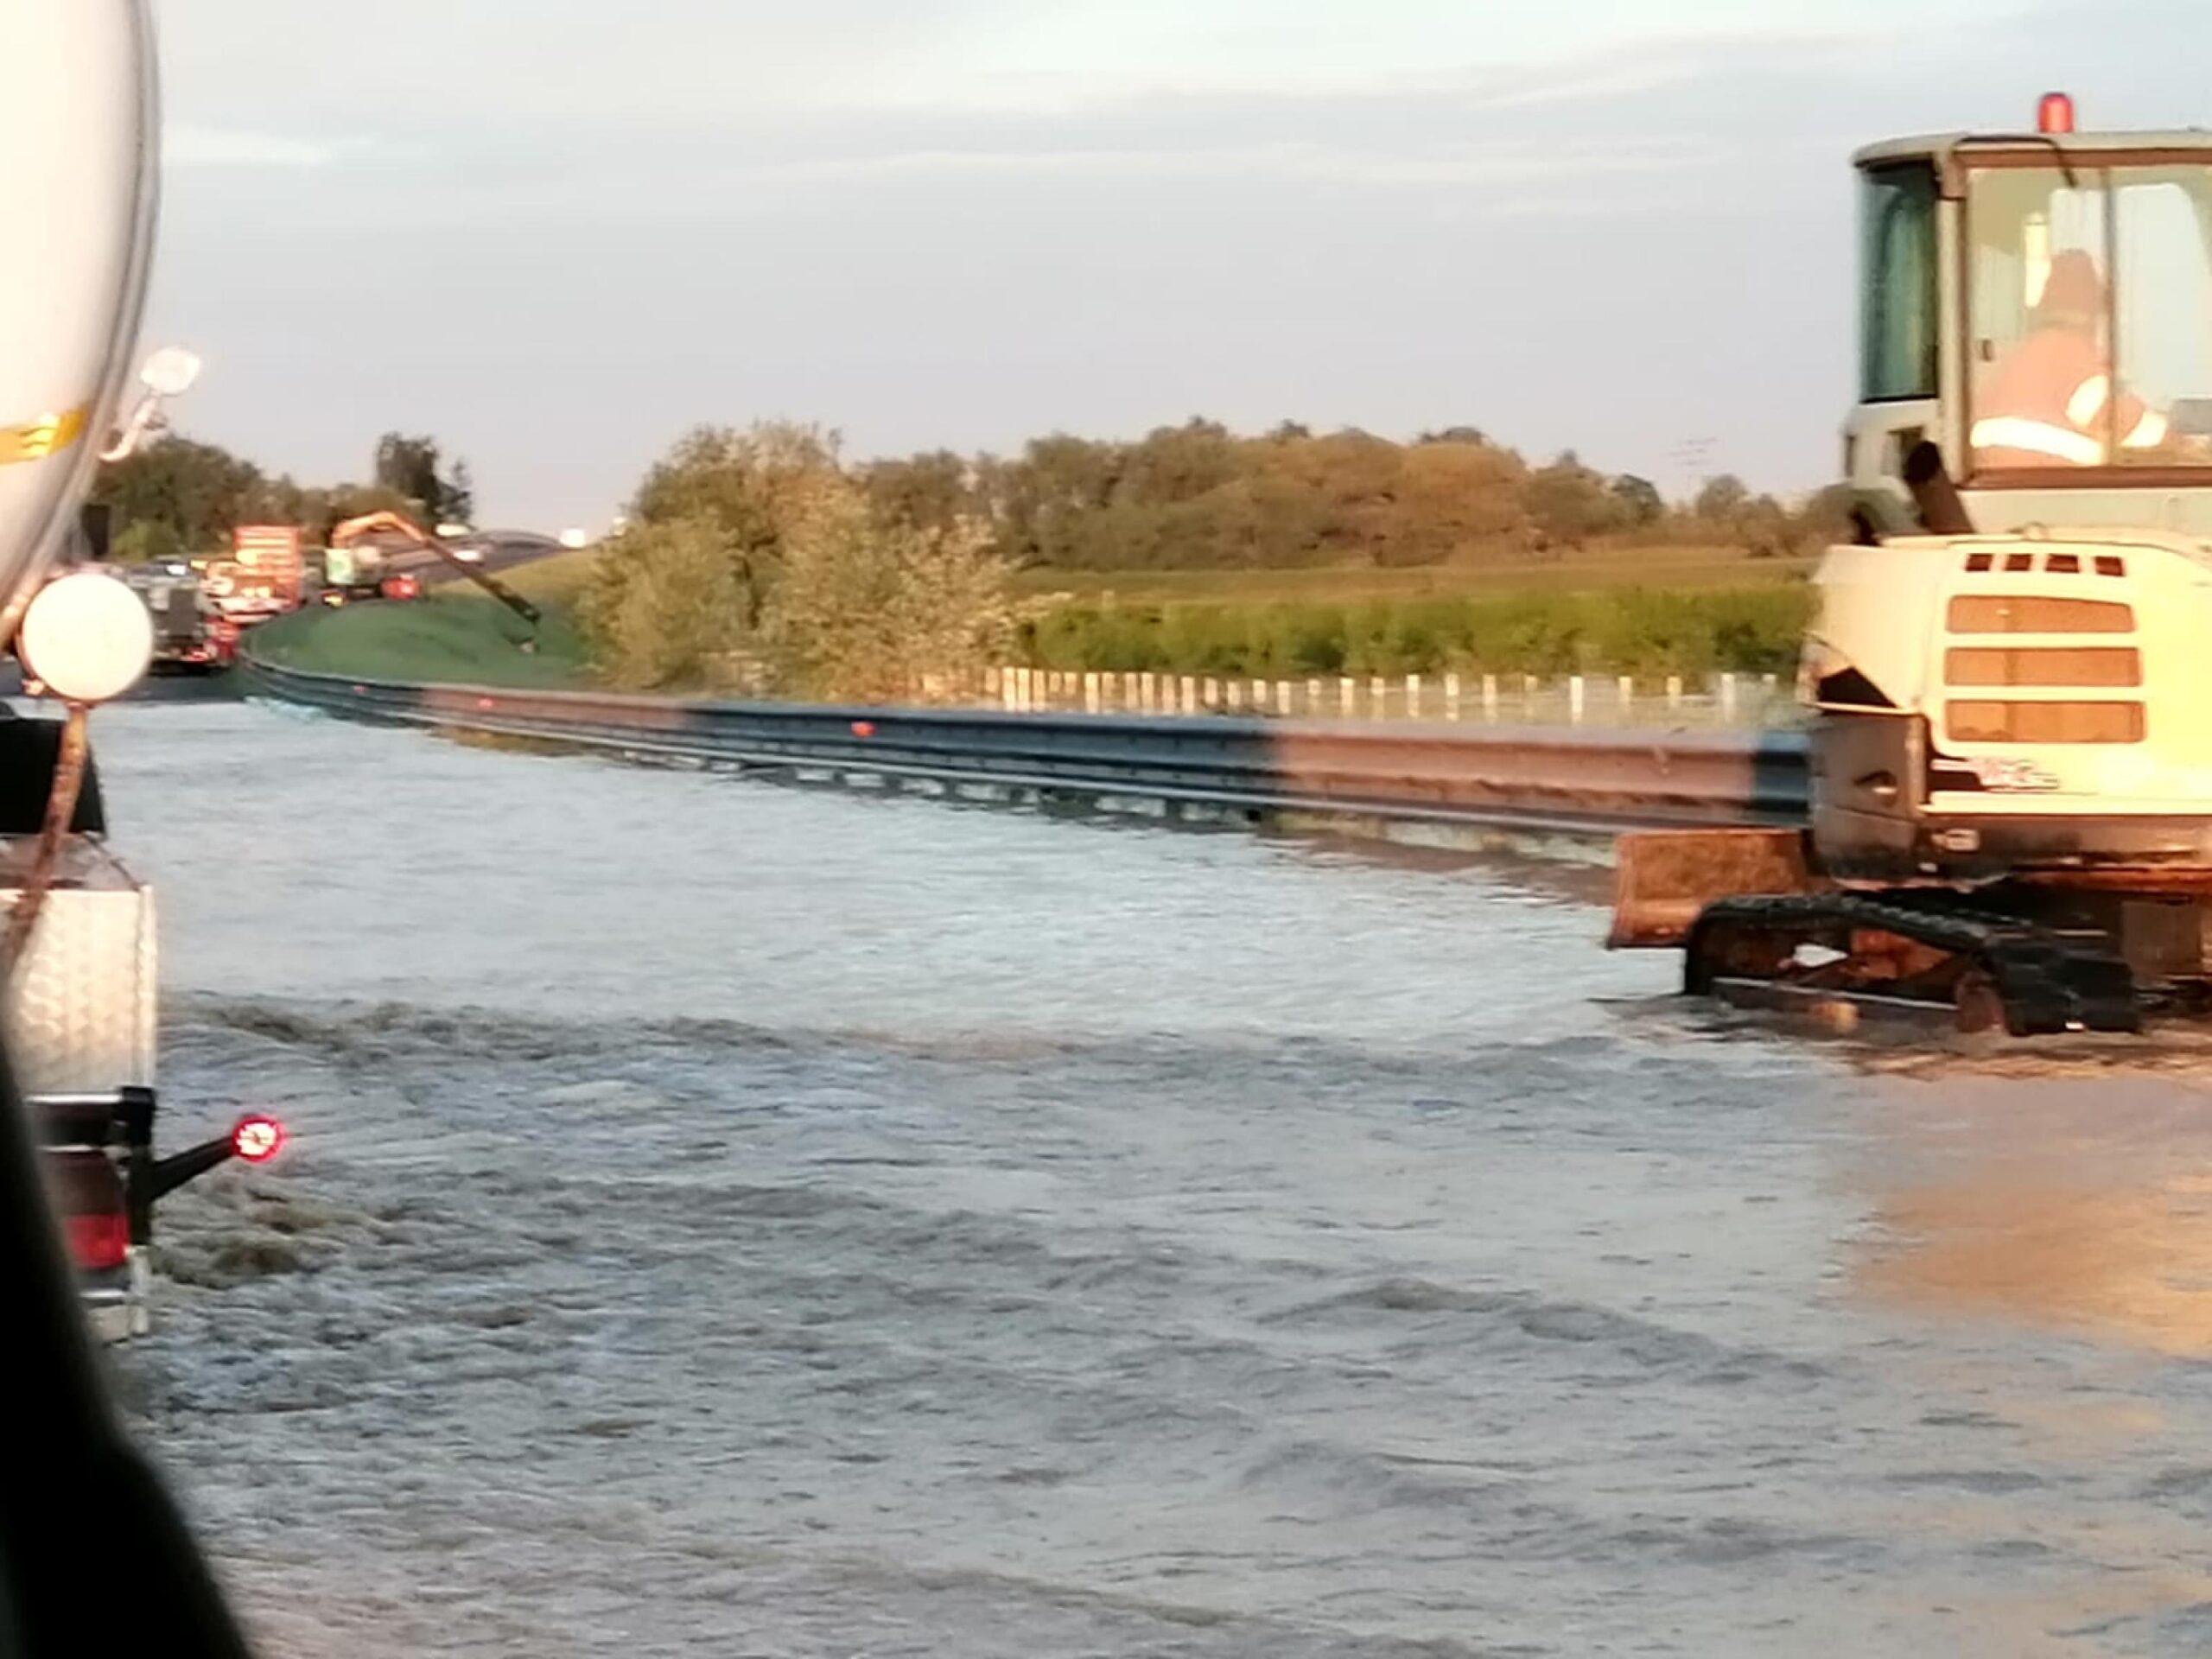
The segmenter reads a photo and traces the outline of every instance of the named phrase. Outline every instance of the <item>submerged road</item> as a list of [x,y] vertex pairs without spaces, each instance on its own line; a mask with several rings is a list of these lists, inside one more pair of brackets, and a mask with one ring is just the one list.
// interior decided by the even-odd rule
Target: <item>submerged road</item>
[[117,1357],[128,1396],[270,1654],[336,1655],[1684,1655],[2193,1653],[2211,1639],[2212,1044],[1905,1049],[1797,1039],[1674,1002],[1666,959],[1605,956],[1590,872],[1424,861],[511,754],[239,704],[110,709],[101,755],[120,845],[163,887],[169,1137],[180,1141],[249,1101],[290,1119],[298,1148],[272,1173],[227,1172],[168,1206],[161,1330]]

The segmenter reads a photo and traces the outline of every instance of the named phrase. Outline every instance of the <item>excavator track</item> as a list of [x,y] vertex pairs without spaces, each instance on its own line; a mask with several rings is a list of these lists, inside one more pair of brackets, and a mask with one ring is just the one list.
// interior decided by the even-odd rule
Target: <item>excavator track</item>
[[2144,1004],[2130,969],[2102,935],[2070,933],[1956,903],[1954,895],[1863,895],[1839,893],[1721,899],[1702,910],[1685,942],[1685,988],[1688,992],[1760,1004],[1822,1003],[1949,1015],[1961,1031],[2002,1029],[2017,1037],[2077,1031],[2139,1032]]

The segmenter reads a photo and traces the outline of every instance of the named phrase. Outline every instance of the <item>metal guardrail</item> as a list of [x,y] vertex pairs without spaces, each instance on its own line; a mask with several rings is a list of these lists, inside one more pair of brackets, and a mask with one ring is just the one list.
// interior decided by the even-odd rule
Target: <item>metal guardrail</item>
[[929,779],[949,788],[1082,798],[1144,798],[1267,817],[1300,815],[1491,826],[1605,836],[1625,829],[1703,825],[1796,825],[1808,817],[1807,746],[1799,733],[1679,733],[1393,723],[1371,727],[1255,716],[1130,716],[809,705],[423,684],[302,672],[249,657],[244,666],[254,691],[348,718],[524,737],[645,757],[677,758],[795,774],[864,774],[885,779]]

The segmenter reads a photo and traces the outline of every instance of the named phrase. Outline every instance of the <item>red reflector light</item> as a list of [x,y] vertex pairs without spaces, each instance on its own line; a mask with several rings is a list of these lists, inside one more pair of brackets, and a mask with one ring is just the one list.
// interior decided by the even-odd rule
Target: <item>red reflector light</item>
[[81,1271],[101,1271],[122,1267],[126,1261],[129,1239],[127,1218],[120,1211],[67,1215],[63,1219],[67,1243],[75,1267]]
[[285,1143],[287,1135],[283,1125],[275,1118],[264,1116],[251,1116],[240,1120],[232,1130],[232,1143],[236,1155],[244,1161],[253,1164],[265,1163],[276,1155]]
[[2075,108],[2070,96],[2063,92],[2050,92],[2044,95],[2038,103],[2037,131],[2048,135],[2071,135],[2075,130]]
[[873,737],[876,732],[876,728],[874,722],[863,720],[853,721],[850,728],[852,734],[856,737],[865,739]]

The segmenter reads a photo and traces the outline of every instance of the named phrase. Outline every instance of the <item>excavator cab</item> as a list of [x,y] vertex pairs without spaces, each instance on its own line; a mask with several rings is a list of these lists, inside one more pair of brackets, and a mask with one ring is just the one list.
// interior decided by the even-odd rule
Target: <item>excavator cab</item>
[[2146,1007],[2210,1001],[2204,920],[2212,891],[2212,133],[2077,133],[2069,99],[2045,97],[2033,131],[1893,140],[1859,152],[1859,396],[1844,431],[1860,535],[1824,556],[1799,685],[1812,724],[1809,831],[1779,833],[1751,884],[1740,846],[1706,861],[1690,836],[1624,846],[1616,944],[1685,945],[1689,987],[1765,1001],[1837,996],[1955,1010],[1961,1022],[2024,1031],[2137,1027]]
[[1959,134],[1885,142],[1859,152],[1859,400],[1846,427],[1847,474],[1877,531],[1903,536],[1925,527],[1905,478],[1905,460],[1921,442],[1934,442],[1975,529],[1987,534],[2056,525],[2212,536],[2212,133],[2077,134],[2070,99],[2046,97],[2035,132],[2012,136]]

